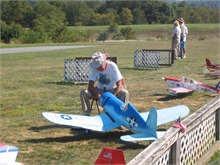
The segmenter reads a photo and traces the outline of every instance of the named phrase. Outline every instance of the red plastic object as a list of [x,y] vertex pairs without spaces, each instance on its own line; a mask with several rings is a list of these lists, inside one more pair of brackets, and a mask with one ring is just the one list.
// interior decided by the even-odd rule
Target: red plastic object
[[5,146],[7,144],[0,142],[0,147],[3,146]]
[[103,148],[99,156],[95,162],[95,165],[101,165],[105,164],[106,165],[106,164],[111,165],[126,165],[125,159],[124,156],[123,150],[110,148]]
[[187,128],[180,120],[180,116],[173,125],[174,128],[180,128],[180,129],[183,134],[186,130]]

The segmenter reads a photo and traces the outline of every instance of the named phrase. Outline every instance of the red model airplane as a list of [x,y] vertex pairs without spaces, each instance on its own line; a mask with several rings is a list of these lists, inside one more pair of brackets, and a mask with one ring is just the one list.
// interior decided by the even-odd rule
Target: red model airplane
[[220,70],[220,64],[212,64],[210,60],[209,59],[205,59],[206,63],[207,64],[202,67],[207,67],[207,68],[210,72],[218,70]]
[[201,66],[205,68],[204,73],[205,75],[217,78],[220,77],[220,65],[216,64],[212,64],[210,60],[209,59],[205,59],[206,63],[207,64],[203,66]]
[[184,77],[180,79],[179,78],[165,77],[167,78],[163,78],[169,86],[173,87],[172,88],[168,88],[169,94],[170,95],[174,96],[178,94],[189,93],[196,91],[203,91],[207,92],[216,93],[220,94],[220,80],[218,83],[216,86],[216,87],[209,86],[202,83],[196,81],[190,78],[188,78]]

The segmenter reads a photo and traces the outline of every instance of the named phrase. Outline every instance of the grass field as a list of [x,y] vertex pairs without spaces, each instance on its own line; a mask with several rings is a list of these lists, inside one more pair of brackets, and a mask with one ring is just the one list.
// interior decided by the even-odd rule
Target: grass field
[[[147,25],[119,25],[118,28],[124,28],[129,26],[130,27],[135,31],[160,31],[164,29],[172,29],[173,25],[171,24],[151,24]],[[208,31],[206,32],[214,31],[219,29],[219,24],[186,24],[187,26],[190,30],[203,31]],[[105,31],[107,30],[109,26],[73,26],[75,27],[70,27],[68,28],[75,29],[79,29],[83,31],[89,30],[92,31],[100,32],[101,31]]]
[[[108,133],[103,133],[93,132],[87,136],[84,132],[71,132],[69,128],[51,124],[42,117],[41,112],[48,111],[77,114],[81,114],[81,105],[79,97],[80,90],[87,87],[86,84],[77,84],[69,83],[64,81],[63,65],[64,59],[69,59],[77,57],[89,57],[93,52],[105,50],[110,56],[116,56],[120,70],[126,79],[126,84],[130,94],[130,100],[139,111],[147,111],[152,105],[158,109],[164,108],[181,104],[187,105],[192,113],[214,98],[215,94],[200,92],[196,92],[186,97],[169,97],[166,90],[167,86],[161,78],[166,76],[179,77],[186,76],[209,85],[217,85],[218,79],[209,78],[204,76],[202,66],[205,62],[205,57],[218,64],[220,55],[219,45],[220,41],[219,38],[199,40],[196,38],[187,41],[187,58],[175,61],[174,65],[170,67],[162,67],[156,70],[140,69],[134,68],[133,63],[134,50],[147,48],[152,49],[170,49],[171,44],[169,40],[149,40],[116,42],[84,43],[73,43],[72,45],[79,44],[90,45],[94,45],[93,47],[78,49],[73,49],[28,53],[6,54],[1,54],[1,91],[0,132],[1,130],[0,142],[4,142],[17,147],[20,149],[17,160],[27,165],[38,164],[40,165],[45,164],[55,165],[66,164],[93,164],[101,151],[103,147],[110,147],[124,150],[127,163],[140,152],[150,144],[148,142],[132,143],[126,143],[119,140],[120,136],[126,134],[131,134],[128,131],[114,130]],[[161,128],[168,128],[173,124],[169,123]],[[92,114],[97,114],[95,108]]]
[[[148,40],[154,38],[161,39],[170,39],[170,36],[173,26],[172,24],[152,24],[148,25],[122,25],[118,26],[118,31],[122,28],[131,27],[134,32],[135,32],[137,39]],[[199,39],[201,40],[209,38],[219,38],[220,36],[219,32],[220,26],[220,24],[186,24],[189,30],[189,34],[191,34],[187,37],[190,39]],[[78,30],[91,33],[91,36],[94,36],[94,33],[99,33],[105,31],[107,31],[109,26],[79,26],[81,27],[76,26],[74,27],[69,27],[69,29],[76,30]]]

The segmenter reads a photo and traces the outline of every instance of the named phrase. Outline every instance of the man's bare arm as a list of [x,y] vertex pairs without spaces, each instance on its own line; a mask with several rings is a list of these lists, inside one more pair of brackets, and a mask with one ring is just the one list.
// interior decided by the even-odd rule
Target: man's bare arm
[[93,96],[93,100],[94,99],[98,101],[100,96],[101,96],[99,92],[95,86],[95,81],[93,81],[89,80],[88,90],[90,90]]

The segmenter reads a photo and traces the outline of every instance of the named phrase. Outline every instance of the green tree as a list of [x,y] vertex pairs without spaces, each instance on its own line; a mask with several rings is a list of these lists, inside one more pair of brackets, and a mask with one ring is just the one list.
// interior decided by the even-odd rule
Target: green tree
[[134,20],[133,18],[133,23],[136,24],[143,24],[147,23],[147,22],[144,11],[140,9],[135,8],[132,12],[133,14]]
[[145,1],[147,2],[143,2],[143,6],[142,7],[144,10],[146,19],[149,24],[153,24],[151,23],[155,22],[155,12],[157,12],[157,8],[154,2],[152,1]]
[[65,11],[67,20],[69,23],[69,25],[75,25],[80,23],[82,25],[94,25],[93,23],[97,21],[92,20],[95,12],[94,11],[93,9],[88,6],[85,2],[77,1],[79,2],[73,1],[67,1],[66,9]]
[[64,11],[66,7],[66,3],[65,0],[55,0],[57,1],[52,0],[54,1],[49,1],[50,4],[55,6],[63,11]]
[[91,25],[108,25],[114,22],[115,22],[115,20],[114,15],[110,13],[108,14],[104,14],[94,13],[91,19]]
[[33,9],[29,2],[27,0],[25,1],[1,1],[1,20],[5,21],[8,25],[9,24],[13,22],[16,24],[19,24],[24,27],[29,27],[32,25],[33,13]]
[[174,11],[171,5],[167,3],[162,3],[159,7],[160,18],[158,22],[162,23],[165,24],[163,23],[168,23],[173,22],[173,19]]
[[38,1],[40,2],[37,2],[34,8],[35,15],[35,19],[33,20],[34,24],[33,30],[36,31],[47,34],[48,38],[54,41],[59,42],[60,38],[63,34],[65,32],[66,28],[65,14],[55,6],[52,5],[47,2],[42,1]]
[[93,13],[92,19],[91,20],[91,24],[94,25],[102,25],[102,15],[98,13]]
[[[176,10],[176,18],[173,19],[176,19],[182,17],[187,22],[191,20],[195,20],[196,19],[191,17],[193,16],[193,17],[197,15],[196,13],[197,13],[196,11],[185,2],[182,2],[178,4]],[[200,17],[199,19],[200,15],[198,18],[199,21]]]
[[118,17],[117,12],[116,10],[112,9],[106,9],[106,11],[104,13],[106,14],[106,18],[105,19],[109,21],[105,23],[107,24],[106,25],[112,24],[117,22]]
[[120,23],[124,25],[128,25],[132,24],[133,20],[133,16],[130,9],[126,8],[122,8],[122,10],[120,14]]

